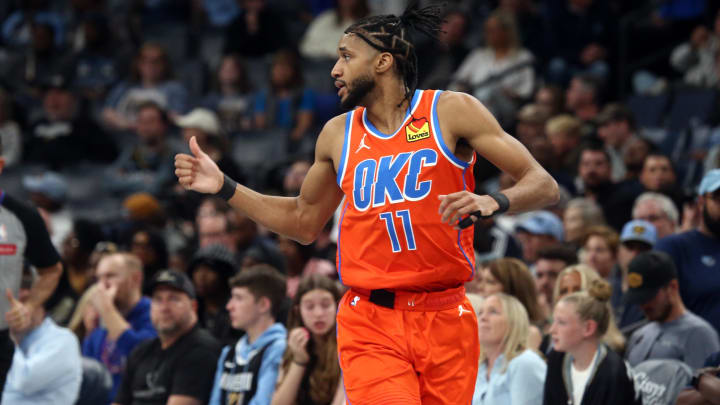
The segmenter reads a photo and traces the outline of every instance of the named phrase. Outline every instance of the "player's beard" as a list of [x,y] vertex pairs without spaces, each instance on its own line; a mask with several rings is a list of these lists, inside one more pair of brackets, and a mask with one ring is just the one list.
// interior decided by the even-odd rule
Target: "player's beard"
[[371,76],[368,75],[362,76],[352,81],[347,87],[347,95],[345,99],[341,101],[341,107],[346,110],[349,110],[360,104],[361,101],[372,91],[375,86],[375,82]]

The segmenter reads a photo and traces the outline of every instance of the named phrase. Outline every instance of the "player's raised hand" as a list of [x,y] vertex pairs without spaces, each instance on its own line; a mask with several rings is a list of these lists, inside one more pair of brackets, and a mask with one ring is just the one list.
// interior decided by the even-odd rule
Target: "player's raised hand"
[[223,174],[215,163],[206,153],[202,151],[198,144],[195,135],[189,140],[189,145],[192,156],[187,154],[177,154],[175,157],[175,173],[178,178],[179,183],[186,189],[204,193],[215,193],[219,191],[223,184],[224,178]]

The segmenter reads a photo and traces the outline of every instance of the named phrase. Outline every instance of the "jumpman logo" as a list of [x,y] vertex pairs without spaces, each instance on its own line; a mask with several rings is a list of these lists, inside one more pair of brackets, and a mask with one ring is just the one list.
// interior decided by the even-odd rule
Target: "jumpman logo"
[[352,306],[356,306],[357,304],[360,299],[360,297],[359,296],[355,296],[352,301],[350,305]]
[[464,313],[469,313],[470,311],[464,309],[462,305],[459,305],[458,308],[459,312],[459,316],[460,318],[463,314]]
[[364,133],[362,138],[360,144],[355,153],[357,153],[364,148],[370,150],[370,147],[365,144],[365,139],[367,135],[368,134]]

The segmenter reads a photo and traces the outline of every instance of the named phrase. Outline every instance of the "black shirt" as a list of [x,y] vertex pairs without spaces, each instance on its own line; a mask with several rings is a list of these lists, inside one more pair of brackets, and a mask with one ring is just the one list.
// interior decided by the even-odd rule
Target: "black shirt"
[[125,405],[165,405],[170,395],[180,395],[194,397],[205,403],[209,400],[209,395],[212,387],[217,362],[221,349],[219,342],[206,331],[196,326],[177,340],[171,347],[162,350],[159,338],[142,342],[133,351],[128,359],[126,370],[114,402]]

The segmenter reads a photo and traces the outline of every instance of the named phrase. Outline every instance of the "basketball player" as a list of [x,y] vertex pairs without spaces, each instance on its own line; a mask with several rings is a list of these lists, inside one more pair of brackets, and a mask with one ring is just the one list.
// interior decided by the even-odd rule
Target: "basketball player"
[[[296,198],[261,195],[227,178],[193,140],[189,141],[193,156],[181,154],[176,157],[176,174],[184,188],[225,197],[232,206],[272,231],[311,244],[345,196],[339,228],[337,266],[341,281],[350,288],[340,303],[337,318],[338,352],[349,404],[469,404],[472,398],[478,363],[477,323],[464,291],[463,283],[474,278],[473,229],[464,227],[480,215],[536,209],[554,202],[558,197],[557,184],[518,141],[504,132],[492,115],[473,97],[459,93],[416,89],[417,73],[416,49],[408,34],[411,27],[434,36],[440,24],[439,7],[430,7],[419,10],[408,10],[401,16],[383,15],[366,18],[350,26],[338,43],[338,60],[331,72],[343,107],[356,109],[329,120],[318,137],[314,162]],[[515,186],[493,195],[475,195],[472,169],[475,150],[517,180]]]

